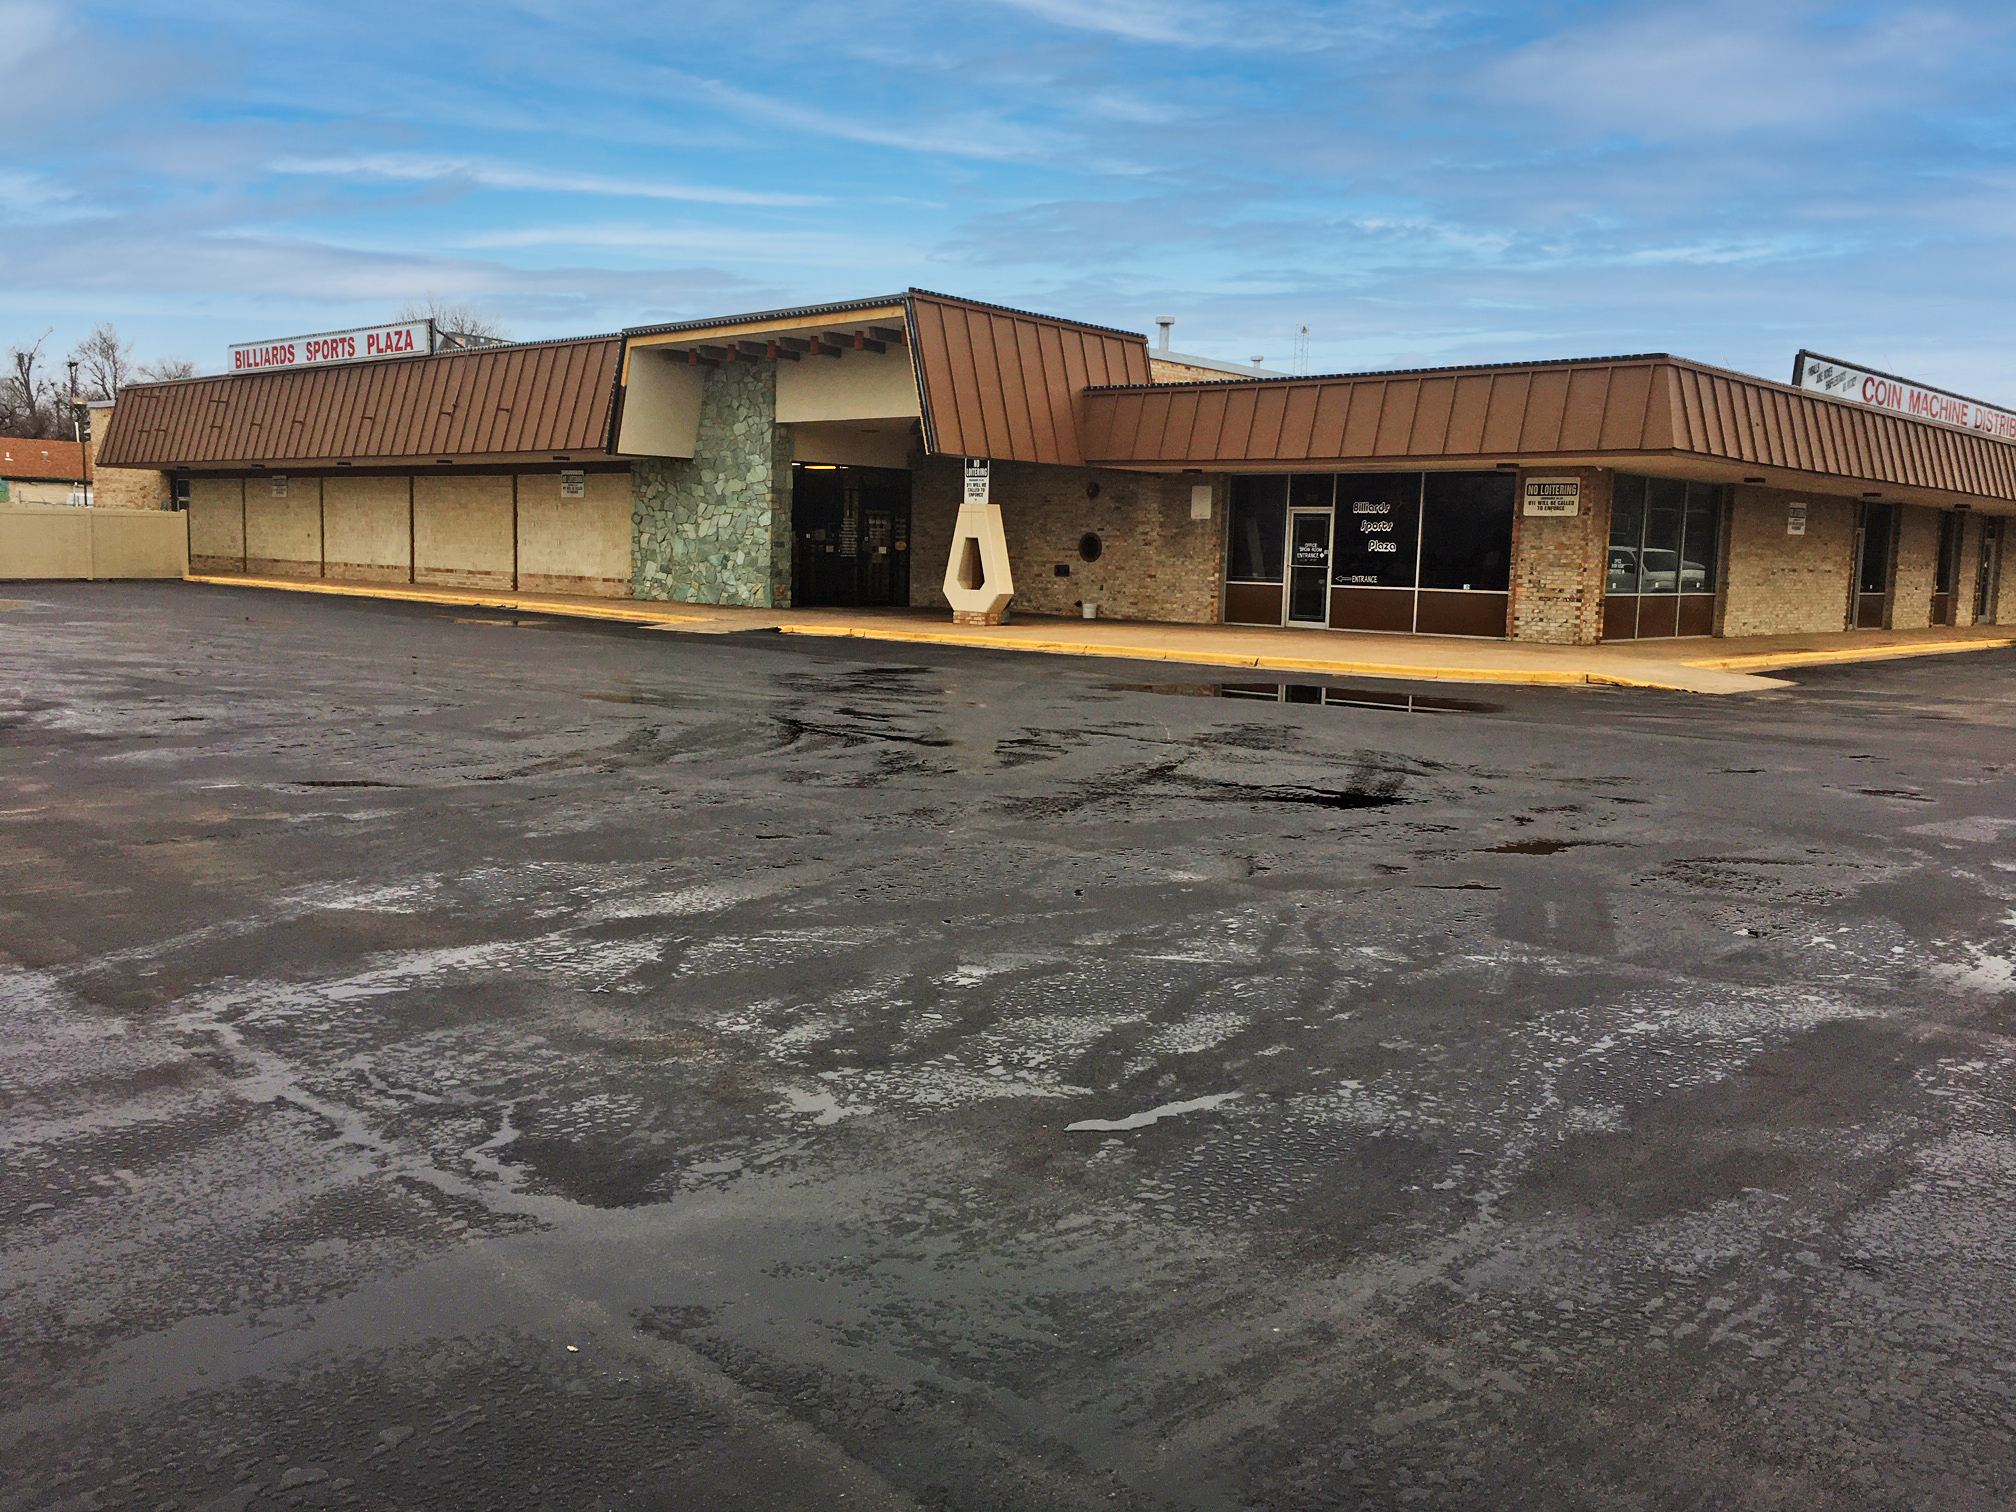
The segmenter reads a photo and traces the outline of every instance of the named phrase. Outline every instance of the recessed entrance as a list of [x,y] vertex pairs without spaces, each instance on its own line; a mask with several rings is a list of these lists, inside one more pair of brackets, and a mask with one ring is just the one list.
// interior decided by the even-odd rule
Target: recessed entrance
[[1327,627],[1329,619],[1328,596],[1331,558],[1332,512],[1328,508],[1319,510],[1294,509],[1290,514],[1290,548],[1286,622],[1291,625]]
[[905,470],[816,464],[794,464],[792,474],[793,564],[793,604],[804,607],[904,606],[909,604],[910,474]]
[[1893,507],[1884,503],[1869,503],[1862,507],[1856,542],[1857,562],[1854,601],[1850,623],[1853,628],[1884,628],[1888,617],[1891,570],[1893,565],[1897,514]]

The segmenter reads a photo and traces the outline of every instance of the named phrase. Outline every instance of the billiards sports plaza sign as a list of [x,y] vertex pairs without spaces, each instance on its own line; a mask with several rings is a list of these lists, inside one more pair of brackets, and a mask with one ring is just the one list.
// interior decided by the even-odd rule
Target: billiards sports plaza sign
[[1792,382],[1794,387],[1906,416],[1938,422],[2016,442],[2016,413],[1878,371],[1859,368],[1803,349],[1796,356]]

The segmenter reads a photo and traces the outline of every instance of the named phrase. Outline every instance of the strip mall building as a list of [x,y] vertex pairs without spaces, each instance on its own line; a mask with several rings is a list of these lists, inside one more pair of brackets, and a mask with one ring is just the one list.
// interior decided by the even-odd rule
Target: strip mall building
[[192,570],[762,606],[911,605],[992,618],[1011,597],[1016,612],[1155,620],[1497,637],[1553,643],[2001,622],[2002,518],[2016,512],[2016,447],[1961,409],[1916,415],[1814,383],[1782,385],[1661,354],[1327,377],[1235,376],[1151,350],[1145,336],[914,290],[892,297],[627,330],[610,336],[251,371],[126,389],[101,447],[105,466],[166,472],[187,508]]

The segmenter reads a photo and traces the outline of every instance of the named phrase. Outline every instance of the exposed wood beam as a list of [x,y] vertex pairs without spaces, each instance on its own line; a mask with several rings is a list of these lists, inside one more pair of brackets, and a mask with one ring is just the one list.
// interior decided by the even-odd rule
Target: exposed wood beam
[[886,327],[870,326],[867,331],[868,337],[891,345],[902,346],[907,344],[906,335],[902,329]]
[[[729,340],[760,335],[768,336],[781,332],[808,333],[808,326],[817,327],[818,317],[799,317],[745,322],[630,337],[628,342],[632,348],[662,345],[681,346],[696,342]],[[828,315],[827,320],[879,321],[902,320],[905,312],[901,304],[849,312],[844,316]]]
[[774,341],[768,344],[766,354],[769,359],[797,362],[803,357],[801,352],[787,348],[782,342]]

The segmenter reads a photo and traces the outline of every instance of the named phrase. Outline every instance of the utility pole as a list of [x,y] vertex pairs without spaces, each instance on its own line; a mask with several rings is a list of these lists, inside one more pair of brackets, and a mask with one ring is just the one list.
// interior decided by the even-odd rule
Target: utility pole
[[81,502],[86,508],[90,506],[89,469],[85,453],[82,431],[85,411],[79,396],[77,378],[79,362],[74,358],[67,360],[68,378],[68,401],[72,416],[74,438],[78,446],[79,472],[78,491]]

